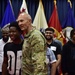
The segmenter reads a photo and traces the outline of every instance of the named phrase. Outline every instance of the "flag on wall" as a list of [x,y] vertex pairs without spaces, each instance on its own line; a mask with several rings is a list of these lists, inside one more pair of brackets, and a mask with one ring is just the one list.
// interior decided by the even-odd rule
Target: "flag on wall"
[[65,19],[62,24],[63,31],[64,29],[66,32],[66,36],[69,41],[70,39],[70,32],[74,27],[75,29],[75,20],[72,8],[72,5],[70,0],[68,0],[67,4],[68,8],[68,11]]
[[27,1],[23,0],[20,10],[20,13],[19,14],[24,12],[27,13],[28,13],[27,4],[26,6],[26,2]]
[[15,21],[16,20],[14,14],[10,0],[9,0],[4,14],[1,25],[0,24],[1,28],[2,28],[9,23]]
[[38,30],[47,28],[48,27],[46,19],[44,12],[44,10],[43,5],[41,0],[39,2],[39,4],[36,15],[35,16],[33,23],[33,27],[34,25]]
[[54,8],[51,16],[48,24],[48,27],[52,27],[55,31],[55,37],[62,42],[63,45],[66,41],[62,31],[61,25],[59,19],[57,10],[56,1],[54,1]]
[[62,27],[63,29],[67,27],[70,27],[75,28],[75,20],[72,8],[72,4],[71,4],[70,0],[68,0],[67,4],[68,6],[68,11],[65,19],[63,23],[62,22]]

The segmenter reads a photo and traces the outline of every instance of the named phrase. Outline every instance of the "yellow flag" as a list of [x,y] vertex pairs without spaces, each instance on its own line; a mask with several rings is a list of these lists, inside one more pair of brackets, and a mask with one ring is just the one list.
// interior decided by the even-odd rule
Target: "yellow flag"
[[34,26],[39,30],[43,28],[44,29],[48,27],[46,19],[44,12],[44,10],[43,5],[41,0],[39,2],[39,4],[36,15],[33,22],[33,26]]

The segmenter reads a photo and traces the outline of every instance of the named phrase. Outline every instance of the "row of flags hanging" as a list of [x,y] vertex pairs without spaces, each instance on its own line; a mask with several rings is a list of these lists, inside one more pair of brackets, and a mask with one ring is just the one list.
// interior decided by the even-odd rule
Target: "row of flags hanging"
[[[68,11],[64,21],[62,24],[62,26],[59,20],[58,13],[57,9],[56,0],[54,0],[54,6],[53,11],[48,23],[47,23],[44,11],[44,6],[43,8],[42,0],[39,0],[39,4],[35,17],[32,25],[36,27],[38,30],[47,28],[48,27],[52,27],[55,31],[55,37],[63,43],[61,44],[65,44],[66,42],[66,36],[68,39],[69,35],[68,37],[69,34],[68,27],[72,28],[70,29],[75,28],[75,22],[74,15],[72,9],[70,0],[68,0],[67,4],[68,8]],[[11,3],[11,2],[12,1],[8,0],[8,3],[3,17],[2,22],[0,25],[1,28],[6,27],[4,26],[10,25],[10,22],[16,21],[16,20],[13,10]],[[23,12],[28,13],[26,2],[27,1],[23,0],[19,13],[19,14]],[[65,36],[63,34],[64,30],[68,31],[67,32]],[[62,73],[60,70],[60,75],[62,75]]]
[[[43,8],[42,0],[39,0],[39,4],[35,17],[32,25],[35,26],[38,30],[39,28],[39,30],[43,28],[44,29],[48,27],[52,27],[55,31],[55,37],[61,41],[63,45],[66,41],[65,36],[63,34],[63,29],[67,29],[65,28],[68,27],[75,28],[75,21],[73,13],[71,6],[71,4],[70,0],[68,0],[67,4],[68,6],[68,10],[67,15],[62,25],[61,24],[59,20],[58,13],[57,9],[56,0],[54,0],[54,6],[53,11],[48,23],[47,23],[44,11],[44,6]],[[2,22],[0,25],[1,29],[2,28],[7,25],[11,23],[9,22],[12,22],[16,20],[16,18],[15,18],[12,6],[10,0],[8,0],[8,2],[4,15]],[[26,2],[27,1],[23,0],[20,10],[19,14],[23,12],[28,13]]]
[[7,25],[11,22],[16,20],[16,18],[15,18],[12,6],[10,0],[7,0],[7,6],[3,17],[2,22],[0,25],[1,29],[2,28],[6,25]]

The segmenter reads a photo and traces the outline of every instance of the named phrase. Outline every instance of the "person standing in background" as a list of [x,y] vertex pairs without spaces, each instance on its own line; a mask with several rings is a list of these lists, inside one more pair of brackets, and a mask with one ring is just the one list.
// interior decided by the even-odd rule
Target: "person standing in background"
[[39,30],[35,29],[36,28],[32,26],[32,20],[30,15],[26,13],[21,13],[18,18],[17,21],[20,28],[23,32],[25,32],[24,36],[24,40],[22,54],[22,75],[47,75],[46,66],[45,59],[46,61],[46,52],[47,48],[46,43],[46,39],[45,38]]
[[2,38],[0,40],[0,75],[2,75],[2,70],[3,58],[3,52],[4,54],[3,49],[4,45],[9,41],[9,29],[7,28],[2,28],[1,30],[2,34]]
[[75,29],[72,29],[70,33],[70,37],[71,39],[65,44],[64,45],[62,51],[62,57],[61,64],[63,75],[75,75]]
[[[47,68],[48,66],[48,74],[46,75],[55,75],[56,73],[56,59],[55,55],[52,50],[48,47],[47,46],[46,57],[46,63],[48,64]],[[46,30],[42,29],[40,31],[45,37],[44,31]],[[57,42],[57,41],[56,40],[56,42]]]
[[19,27],[17,22],[12,22],[11,24],[10,22],[9,29],[9,34],[10,38],[12,41],[13,42],[9,42],[5,44],[4,49],[4,58],[2,68],[2,75],[21,75],[21,63],[22,51],[22,47],[23,41],[20,36],[21,36],[21,31]]
[[60,66],[61,60],[61,47],[58,43],[54,41],[54,29],[50,28],[46,28],[45,31],[45,37],[47,41],[47,47],[49,47],[54,53],[57,61],[56,62],[56,66],[57,70],[56,71],[56,75],[59,75],[58,68]]
[[56,71],[56,59],[54,54],[52,50],[51,50],[48,46],[46,54],[47,58],[46,56],[47,59],[46,59],[48,66],[48,75],[55,75]]

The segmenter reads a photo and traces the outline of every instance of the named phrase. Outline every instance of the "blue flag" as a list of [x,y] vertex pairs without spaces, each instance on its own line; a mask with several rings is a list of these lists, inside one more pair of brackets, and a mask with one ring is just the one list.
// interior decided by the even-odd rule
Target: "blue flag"
[[7,5],[3,18],[1,25],[0,25],[2,29],[6,24],[7,24],[16,20],[14,16],[14,15],[10,1],[8,1]]
[[66,17],[63,23],[62,22],[62,27],[63,29],[67,27],[75,28],[75,20],[73,12],[71,7],[70,6],[70,2],[68,2],[68,12]]

